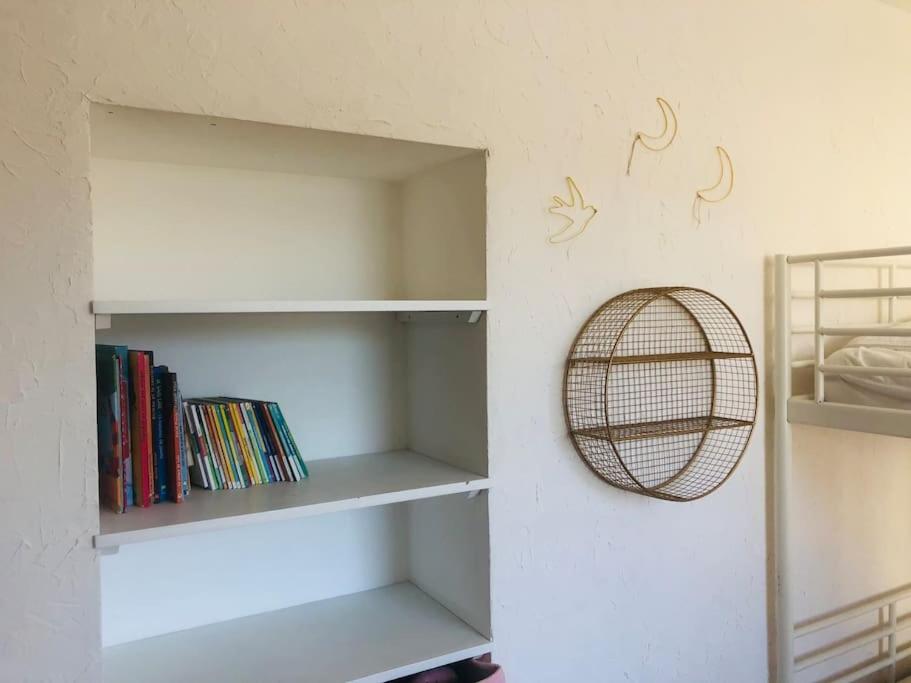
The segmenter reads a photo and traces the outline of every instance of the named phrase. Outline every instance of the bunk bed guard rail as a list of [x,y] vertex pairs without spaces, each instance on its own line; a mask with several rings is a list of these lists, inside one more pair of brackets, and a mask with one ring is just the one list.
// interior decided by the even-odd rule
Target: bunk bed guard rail
[[[910,368],[868,368],[825,363],[825,342],[827,337],[891,336],[911,337],[911,328],[896,327],[896,299],[911,296],[911,287],[896,287],[898,271],[911,268],[907,261],[881,261],[885,258],[911,256],[911,246],[900,247],[797,255],[778,255],[775,260],[774,429],[775,457],[774,486],[775,587],[774,614],[776,630],[773,678],[781,683],[791,683],[799,673],[871,643],[880,643],[877,656],[823,678],[827,683],[856,681],[875,672],[888,669],[889,680],[895,681],[895,663],[909,652],[896,644],[897,633],[911,626],[911,614],[897,616],[896,603],[911,596],[911,584],[795,624],[793,618],[792,557],[790,539],[792,453],[791,422],[907,437],[911,437],[911,411],[907,410],[826,403],[825,375],[863,375],[911,377]],[[826,326],[823,318],[825,301],[842,299],[877,299],[887,302],[884,322],[859,326]],[[875,627],[868,627],[795,656],[795,640],[851,620],[874,610],[886,611]],[[824,278],[826,271],[853,268],[876,269],[881,287],[846,289],[826,288]],[[792,370],[800,368],[813,368],[813,396],[792,397]],[[793,328],[791,317],[792,301],[801,299],[813,301],[813,326]],[[813,291],[791,291],[791,266],[802,264],[813,266]],[[795,360],[792,356],[792,340],[795,335],[813,335],[813,358]]]

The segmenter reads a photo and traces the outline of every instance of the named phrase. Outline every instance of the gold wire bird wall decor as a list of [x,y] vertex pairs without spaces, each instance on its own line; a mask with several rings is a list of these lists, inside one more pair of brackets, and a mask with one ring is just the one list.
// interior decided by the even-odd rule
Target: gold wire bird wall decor
[[566,180],[569,191],[569,199],[566,200],[557,195],[553,196],[553,204],[548,208],[548,212],[564,218],[564,223],[558,231],[548,237],[548,243],[557,244],[569,241],[581,235],[586,229],[591,221],[597,213],[597,208],[592,205],[587,205],[581,192],[572,177],[567,176]]
[[651,151],[658,152],[668,149],[676,138],[678,125],[676,114],[670,104],[663,98],[657,96],[656,101],[663,117],[663,130],[656,136],[649,135],[642,131],[637,131],[632,142],[625,174],[630,175],[633,160],[637,144]]
[[734,171],[731,159],[726,149],[721,146],[715,146],[720,165],[719,177],[716,183],[710,187],[696,191],[693,203],[693,215],[698,225],[701,225],[701,207],[703,202],[712,203],[718,203],[725,200],[731,195],[734,185]]

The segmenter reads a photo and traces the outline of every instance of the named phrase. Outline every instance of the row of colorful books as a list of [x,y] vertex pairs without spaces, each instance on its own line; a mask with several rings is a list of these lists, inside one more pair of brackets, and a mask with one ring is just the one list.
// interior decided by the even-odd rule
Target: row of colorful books
[[100,496],[102,505],[116,512],[124,512],[130,506],[146,507],[165,501],[180,503],[190,494],[191,485],[214,490],[244,488],[259,484],[299,481],[308,476],[307,468],[279,406],[273,402],[221,397],[183,400],[176,375],[163,365],[155,365],[153,352],[99,344],[96,348],[96,370]]
[[195,466],[192,470],[194,484],[210,489],[244,488],[260,484],[301,481],[308,476],[308,470],[279,406],[273,402],[227,397],[186,400],[184,405],[189,447]]
[[163,365],[155,366],[152,351],[130,350],[125,346],[96,345],[96,375],[100,496],[102,505],[116,512],[124,512],[128,506],[147,507],[162,501],[182,502],[190,492],[189,463],[185,437],[182,402],[176,374]]

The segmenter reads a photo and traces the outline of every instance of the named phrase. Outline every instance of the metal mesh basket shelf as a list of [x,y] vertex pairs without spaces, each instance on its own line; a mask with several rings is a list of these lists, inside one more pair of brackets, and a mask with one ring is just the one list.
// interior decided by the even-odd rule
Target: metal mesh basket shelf
[[735,469],[751,436],[757,410],[757,372],[752,347],[740,322],[725,303],[706,291],[682,287],[637,289],[613,298],[598,309],[580,330],[567,361],[564,382],[564,404],[567,423],[576,449],[583,461],[601,478],[619,488],[666,500],[684,501],[702,497],[719,487]]

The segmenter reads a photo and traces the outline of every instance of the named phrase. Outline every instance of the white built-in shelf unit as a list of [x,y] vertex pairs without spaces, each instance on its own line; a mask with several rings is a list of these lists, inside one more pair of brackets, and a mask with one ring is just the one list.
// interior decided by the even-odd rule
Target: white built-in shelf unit
[[121,516],[101,509],[95,543],[101,561],[105,681],[285,681],[378,683],[491,650],[487,446],[486,156],[483,150],[106,105],[93,105],[91,114],[96,340],[154,351],[156,361],[177,373],[184,397],[230,395],[278,401],[310,469],[309,480],[217,492],[194,489],[186,502],[131,509]]

